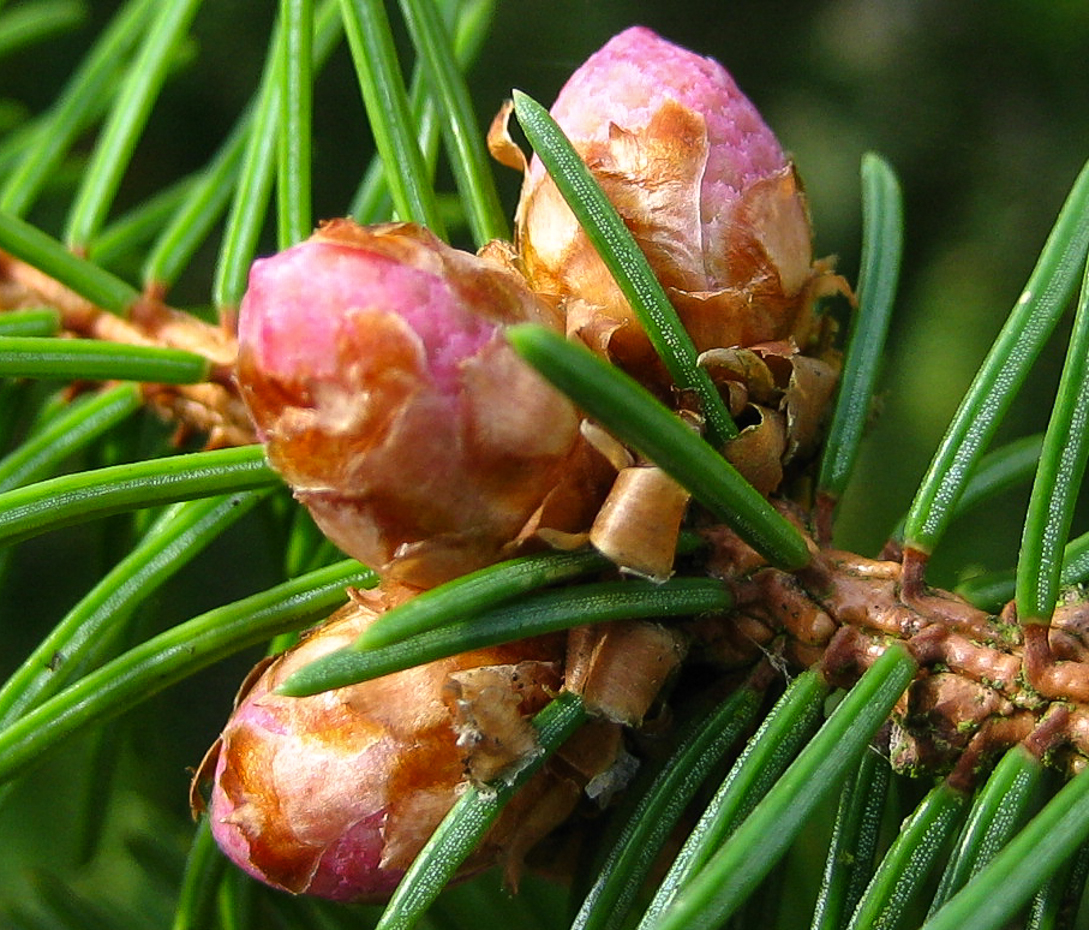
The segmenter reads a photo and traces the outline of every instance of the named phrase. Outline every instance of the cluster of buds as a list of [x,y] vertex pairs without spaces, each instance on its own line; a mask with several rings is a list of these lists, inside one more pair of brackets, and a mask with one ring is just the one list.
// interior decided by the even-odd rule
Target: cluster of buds
[[[656,388],[663,374],[637,321],[542,167],[527,165],[514,247],[493,243],[476,256],[455,250],[409,223],[363,228],[346,219],[327,223],[308,241],[254,265],[240,317],[237,381],[269,457],[330,540],[383,575],[382,592],[356,600],[285,654],[255,672],[195,781],[212,780],[209,816],[222,850],[251,874],[279,888],[346,900],[386,896],[468,779],[485,781],[535,747],[527,717],[560,687],[577,690],[598,713],[591,736],[563,749],[562,767],[544,770],[520,795],[466,871],[503,859],[512,878],[527,847],[570,814],[583,785],[619,764],[623,726],[638,725],[686,649],[687,636],[652,624],[624,624],[474,653],[304,699],[279,696],[275,689],[294,669],[348,642],[392,603],[534,545],[595,543],[625,567],[659,578],[669,574],[674,544],[653,556],[626,547],[632,524],[681,523],[688,495],[580,418],[578,410],[519,359],[502,336],[508,324],[530,320],[567,332]],[[814,299],[838,280],[812,258],[809,219],[794,171],[769,129],[720,65],[673,46],[644,29],[631,29],[609,42],[574,75],[552,110],[632,230],[735,412],[757,409],[757,442],[743,438],[730,455],[769,493],[779,485],[784,464],[811,451],[835,371],[827,362],[798,363],[815,341]]]

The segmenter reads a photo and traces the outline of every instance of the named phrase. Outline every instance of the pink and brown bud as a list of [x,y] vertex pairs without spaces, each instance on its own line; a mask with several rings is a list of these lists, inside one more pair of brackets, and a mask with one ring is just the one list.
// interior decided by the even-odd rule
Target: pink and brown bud
[[[208,813],[213,834],[226,855],[251,875],[279,889],[341,900],[375,900],[387,897],[469,779],[489,778],[539,750],[529,716],[544,706],[561,684],[566,637],[560,635],[480,650],[309,697],[299,698],[276,695],[276,688],[296,669],[354,640],[386,604],[372,595],[360,595],[293,649],[256,670],[243,690],[233,715],[194,780],[194,808],[204,807],[197,788],[212,779]],[[544,767],[523,788],[461,872],[468,875],[501,860],[514,879],[526,850],[571,813],[582,787],[571,783],[569,762],[557,772]],[[613,726],[606,739],[598,728],[592,760],[582,752],[589,771],[582,783],[610,766],[619,749],[619,729]]]
[[[813,265],[807,207],[792,165],[767,125],[721,65],[669,43],[647,29],[635,26],[614,37],[571,76],[550,111],[619,211],[669,295],[699,351],[796,337],[804,345],[811,322],[811,305],[823,270]],[[627,303],[537,158],[527,168],[517,219],[519,246],[534,289],[565,301],[569,332],[580,332],[586,340],[641,376],[652,364],[649,344]],[[493,129],[493,150],[508,163],[511,149]]]
[[[451,249],[424,229],[406,223],[363,228],[346,219],[327,223],[308,241],[254,265],[240,313],[238,382],[270,459],[328,536],[347,553],[393,577],[424,588],[504,557],[585,454],[579,435],[579,416],[574,406],[518,358],[501,334],[505,325],[526,320],[559,326],[553,312],[528,289],[523,279],[499,262]],[[594,487],[581,486],[576,492],[595,510]],[[578,511],[584,502],[576,499],[564,512]]]

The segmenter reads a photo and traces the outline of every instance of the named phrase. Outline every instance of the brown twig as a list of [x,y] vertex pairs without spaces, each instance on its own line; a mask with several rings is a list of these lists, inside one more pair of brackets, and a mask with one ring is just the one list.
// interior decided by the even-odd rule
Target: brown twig
[[209,447],[246,445],[257,441],[254,431],[232,379],[238,344],[232,325],[211,325],[188,313],[167,306],[158,294],[148,293],[138,300],[124,317],[106,311],[25,262],[0,251],[0,312],[45,304],[58,310],[63,335],[133,345],[178,348],[205,357],[211,365],[208,380],[199,384],[183,385],[146,384],[143,389],[148,405],[177,426],[179,439],[195,434],[204,436]]

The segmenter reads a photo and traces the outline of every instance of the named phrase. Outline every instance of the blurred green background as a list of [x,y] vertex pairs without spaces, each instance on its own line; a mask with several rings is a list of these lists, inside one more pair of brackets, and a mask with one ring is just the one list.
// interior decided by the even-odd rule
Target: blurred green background
[[[838,524],[839,543],[873,555],[908,503],[964,388],[1020,292],[1061,203],[1089,151],[1089,6],[1083,2],[849,0],[815,3],[757,0],[717,3],[500,0],[492,32],[469,77],[483,130],[513,86],[548,104],[573,68],[612,34],[637,22],[725,64],[795,157],[810,196],[819,254],[837,254],[841,271],[855,280],[860,232],[858,165],[863,151],[878,150],[898,169],[905,192],[907,225],[900,294],[882,377],[880,407]],[[31,894],[30,868],[75,882],[84,892],[166,913],[170,883],[188,839],[185,766],[195,764],[225,715],[234,686],[253,655],[177,686],[127,718],[116,783],[102,791],[85,781],[86,745],[56,753],[0,810],[0,904]],[[118,208],[137,202],[205,161],[245,103],[261,66],[274,5],[208,1],[194,23],[193,40],[150,123]],[[21,546],[8,568],[6,599],[0,606],[0,675],[8,671],[109,564],[109,526]],[[341,48],[318,83],[315,129],[315,218],[342,214],[372,150],[350,62]],[[158,598],[155,629],[273,582],[278,572],[278,540],[256,515],[190,568]],[[114,6],[91,2],[81,29],[0,61],[0,116],[10,122],[46,107]],[[937,554],[931,580],[951,585],[967,571],[1013,566],[1026,494],[1008,495],[956,527]],[[1000,435],[1011,438],[1044,428],[1064,346],[1056,340]],[[117,852],[73,872],[80,841],[69,825],[86,806],[85,791],[103,808]],[[207,303],[214,250],[207,250],[172,297],[179,305]],[[32,216],[49,231],[59,232],[70,174]],[[518,178],[500,167],[504,195],[513,212]]]

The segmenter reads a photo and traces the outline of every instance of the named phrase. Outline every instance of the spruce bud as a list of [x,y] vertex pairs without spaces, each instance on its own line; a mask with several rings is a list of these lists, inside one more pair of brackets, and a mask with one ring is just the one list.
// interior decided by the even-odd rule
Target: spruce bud
[[[254,264],[240,314],[238,381],[270,460],[328,537],[350,555],[393,578],[425,588],[507,556],[568,475],[580,473],[581,447],[578,410],[518,357],[503,337],[505,325],[526,320],[559,327],[553,311],[530,291],[522,278],[503,263],[450,248],[423,228],[404,223],[362,228],[348,219],[326,223],[310,240]],[[595,489],[582,484],[573,494],[584,496],[591,514],[596,508]],[[587,519],[580,511],[573,519],[576,528]],[[581,510],[581,499],[564,513]]]
[[[824,270],[812,262],[810,224],[805,200],[793,167],[770,129],[721,64],[671,44],[646,28],[633,27],[614,37],[572,74],[550,111],[626,222],[667,292],[698,351],[794,338],[804,346],[811,324],[811,306]],[[537,158],[527,167],[517,218],[518,244],[533,287],[566,305],[568,328],[646,381],[655,365],[648,341],[630,307]],[[493,129],[493,151],[509,163],[510,149]]]
[[[386,608],[381,596],[363,593],[283,655],[258,666],[243,687],[233,714],[195,776],[191,800],[195,811],[206,807],[200,788],[211,782],[207,810],[213,835],[226,856],[253,877],[282,890],[341,900],[379,900],[387,897],[470,779],[490,778],[540,751],[529,716],[542,708],[561,685],[565,638],[557,636],[482,649],[304,698],[277,695],[276,688],[301,666],[350,643]],[[545,768],[528,783],[460,872],[463,877],[501,861],[515,880],[524,851],[568,815],[579,797]],[[599,753],[595,762],[601,769],[613,761]]]

